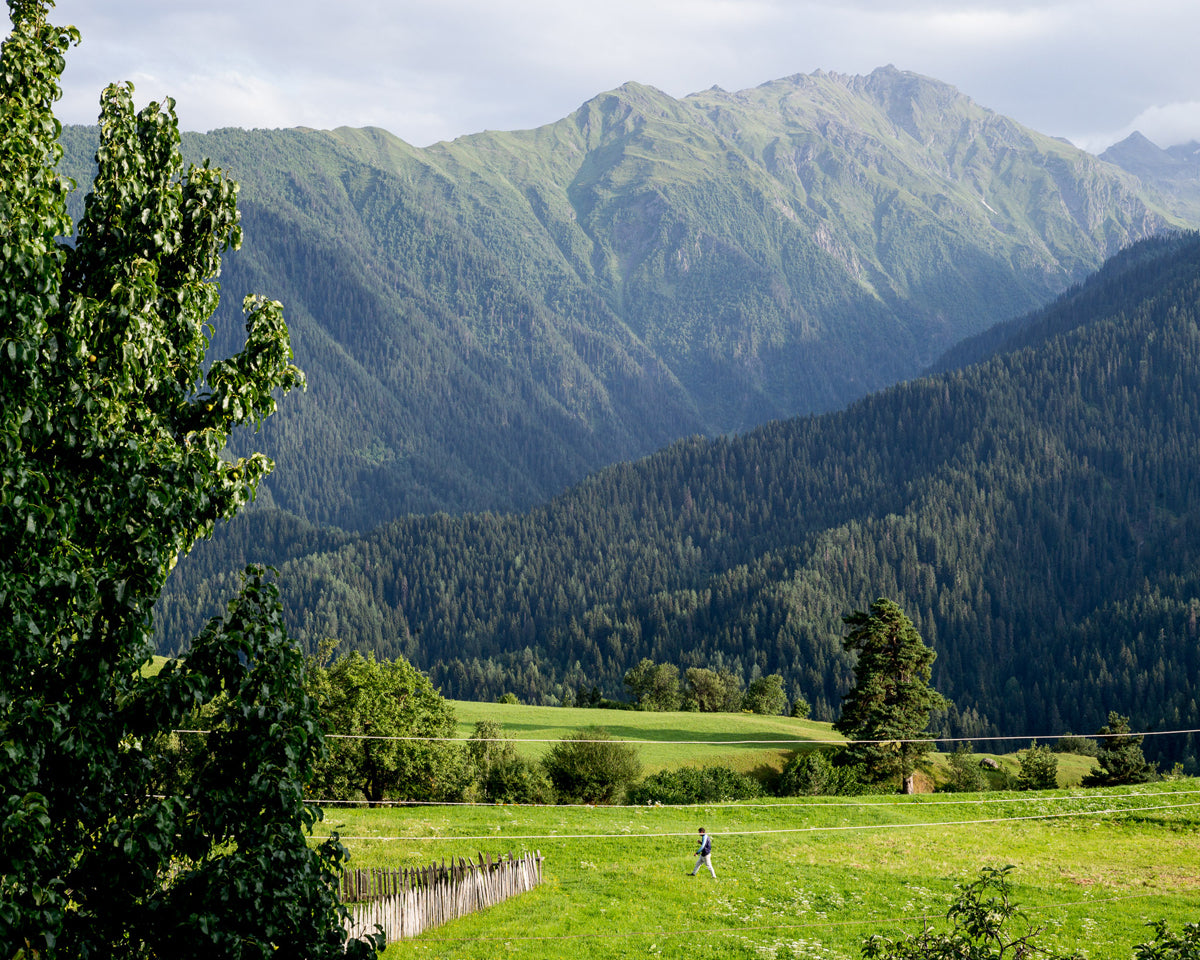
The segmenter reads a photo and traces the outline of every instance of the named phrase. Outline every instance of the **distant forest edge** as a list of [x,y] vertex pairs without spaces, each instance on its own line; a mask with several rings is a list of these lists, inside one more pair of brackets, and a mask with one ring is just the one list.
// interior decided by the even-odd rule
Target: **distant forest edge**
[[[952,344],[1041,305],[1131,242],[1173,226],[1198,225],[1196,207],[1184,194],[1156,188],[1143,150],[1135,153],[1143,178],[982,108],[947,84],[885,67],[867,76],[799,75],[735,93],[713,89],[678,100],[636,83],[599,95],[560,121],[529,131],[484,133],[418,150],[380,130],[223,130],[183,137],[188,157],[209,158],[239,181],[246,244],[226,259],[214,351],[228,354],[241,331],[238,310],[246,292],[281,299],[309,390],[286,404],[253,442],[278,460],[260,501],[319,524],[359,531],[413,513],[530,509],[603,466],[644,456],[683,437],[728,435],[788,416],[835,410],[868,393],[918,374]],[[90,179],[95,128],[64,129],[65,171],[84,184]]]
[[[833,719],[852,675],[841,645],[843,615],[885,595],[898,601],[937,654],[932,683],[955,703],[941,729],[964,736],[1094,733],[1113,709],[1129,715],[1136,729],[1200,728],[1194,680],[1200,670],[1200,262],[1200,235],[1189,233],[1140,242],[1052,304],[995,334],[1001,353],[884,390],[835,413],[774,421],[738,437],[682,440],[649,457],[602,470],[553,500],[522,513],[405,517],[362,536],[324,529],[275,511],[246,516],[179,565],[157,614],[164,650],[178,646],[231,590],[233,572],[249,559],[277,562],[292,629],[310,647],[327,635],[387,657],[402,653],[430,675],[448,697],[489,700],[511,691],[525,701],[553,703],[582,684],[618,696],[625,671],[644,657],[681,666],[727,666],[744,679],[779,671],[789,697],[805,697],[816,719]],[[1192,738],[1152,738],[1146,755],[1161,761],[1197,757]]]

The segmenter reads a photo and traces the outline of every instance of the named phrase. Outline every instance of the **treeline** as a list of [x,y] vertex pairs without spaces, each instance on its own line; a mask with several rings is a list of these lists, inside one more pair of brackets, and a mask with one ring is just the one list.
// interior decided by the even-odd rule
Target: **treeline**
[[[970,368],[901,385],[834,414],[773,423],[738,438],[682,441],[645,460],[604,470],[548,504],[523,514],[413,517],[282,564],[282,587],[296,633],[310,642],[335,634],[353,646],[405,653],[451,697],[489,700],[509,690],[525,701],[555,703],[584,684],[616,697],[627,670],[644,658],[689,667],[726,666],[746,682],[779,672],[788,700],[806,699],[816,719],[833,720],[850,681],[841,617],[883,595],[896,598],[937,654],[932,683],[955,704],[940,729],[961,735],[1038,734],[1096,729],[1111,709],[1128,714],[1139,728],[1200,727],[1193,683],[1200,660],[1195,638],[1200,601],[1200,472],[1200,236],[1146,243],[1128,263],[1135,272],[1157,262],[1165,281],[1148,296],[1134,273],[1104,273],[1054,307],[1063,314],[1074,300],[1088,307],[1050,336],[1030,317],[1031,346],[1010,337],[1011,351]],[[178,643],[214,594],[214,581],[189,575],[183,564],[171,588],[165,647]],[[1194,744],[1163,737],[1147,749],[1160,762],[1194,755]]]

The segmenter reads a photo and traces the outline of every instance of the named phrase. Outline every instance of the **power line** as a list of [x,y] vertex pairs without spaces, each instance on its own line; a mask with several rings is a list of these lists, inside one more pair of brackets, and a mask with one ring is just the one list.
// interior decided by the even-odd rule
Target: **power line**
[[[962,743],[1013,741],[1044,741],[1083,736],[1074,732],[1034,736],[1026,735],[981,737],[973,736],[936,738],[844,739],[816,739],[798,738],[783,740],[732,739],[715,740],[629,739],[571,739],[572,743],[596,744],[726,746],[750,745],[769,746],[832,745],[864,745]],[[468,738],[437,736],[403,736],[352,734],[325,734],[326,739],[372,740],[410,742],[492,743],[508,743],[529,744],[562,742],[563,738]],[[1200,728],[1087,735],[1101,739],[1112,739],[1177,735],[1200,734]],[[171,733],[205,735],[215,731],[194,729],[175,729]]]
[[[1124,815],[1196,807],[1200,807],[1200,801],[1178,804],[1037,814],[1025,816],[986,818],[954,821],[922,821],[881,824],[858,824],[748,830],[720,830],[719,836],[764,836],[786,834],[832,832],[848,832],[935,827],[952,827],[1093,816]],[[514,834],[467,836],[338,836],[342,840],[386,842],[423,842],[494,841],[500,839],[510,842],[521,840],[644,839],[692,838],[692,832],[659,833],[557,834],[536,835]]]

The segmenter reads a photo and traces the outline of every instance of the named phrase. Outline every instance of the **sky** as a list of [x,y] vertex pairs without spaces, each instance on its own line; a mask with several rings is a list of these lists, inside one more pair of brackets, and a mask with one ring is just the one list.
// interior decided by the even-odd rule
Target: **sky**
[[630,80],[652,85],[677,98],[713,86],[735,91],[794,74],[823,70],[856,75],[889,64],[952,84],[979,104],[1096,153],[1137,129],[1163,147],[1200,138],[1200,4],[1193,0],[286,0],[59,0],[51,19],[80,28],[83,42],[69,53],[58,115],[66,123],[95,123],[99,92],[108,81],[133,81],[138,103],[174,96],[181,128],[378,126],[419,147],[487,129],[526,129],[561,119],[594,96]]

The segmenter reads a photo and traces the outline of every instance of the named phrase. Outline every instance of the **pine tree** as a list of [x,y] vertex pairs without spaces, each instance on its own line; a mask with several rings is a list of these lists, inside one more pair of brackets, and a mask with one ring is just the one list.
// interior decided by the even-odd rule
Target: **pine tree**
[[1155,775],[1155,767],[1146,761],[1142,751],[1143,735],[1130,735],[1128,718],[1110,710],[1107,723],[1101,727],[1097,734],[1101,744],[1097,757],[1098,767],[1083,778],[1082,785],[1086,787],[1144,783],[1153,779]]
[[945,707],[949,702],[928,685],[935,653],[927,647],[909,618],[895,602],[882,597],[871,604],[869,612],[856,611],[842,619],[850,629],[842,644],[847,651],[858,652],[854,686],[843,698],[841,717],[833,727],[855,742],[846,752],[864,765],[872,778],[882,781],[898,776],[904,793],[913,793],[913,772],[930,751],[930,743],[919,739],[925,732],[932,709]]

